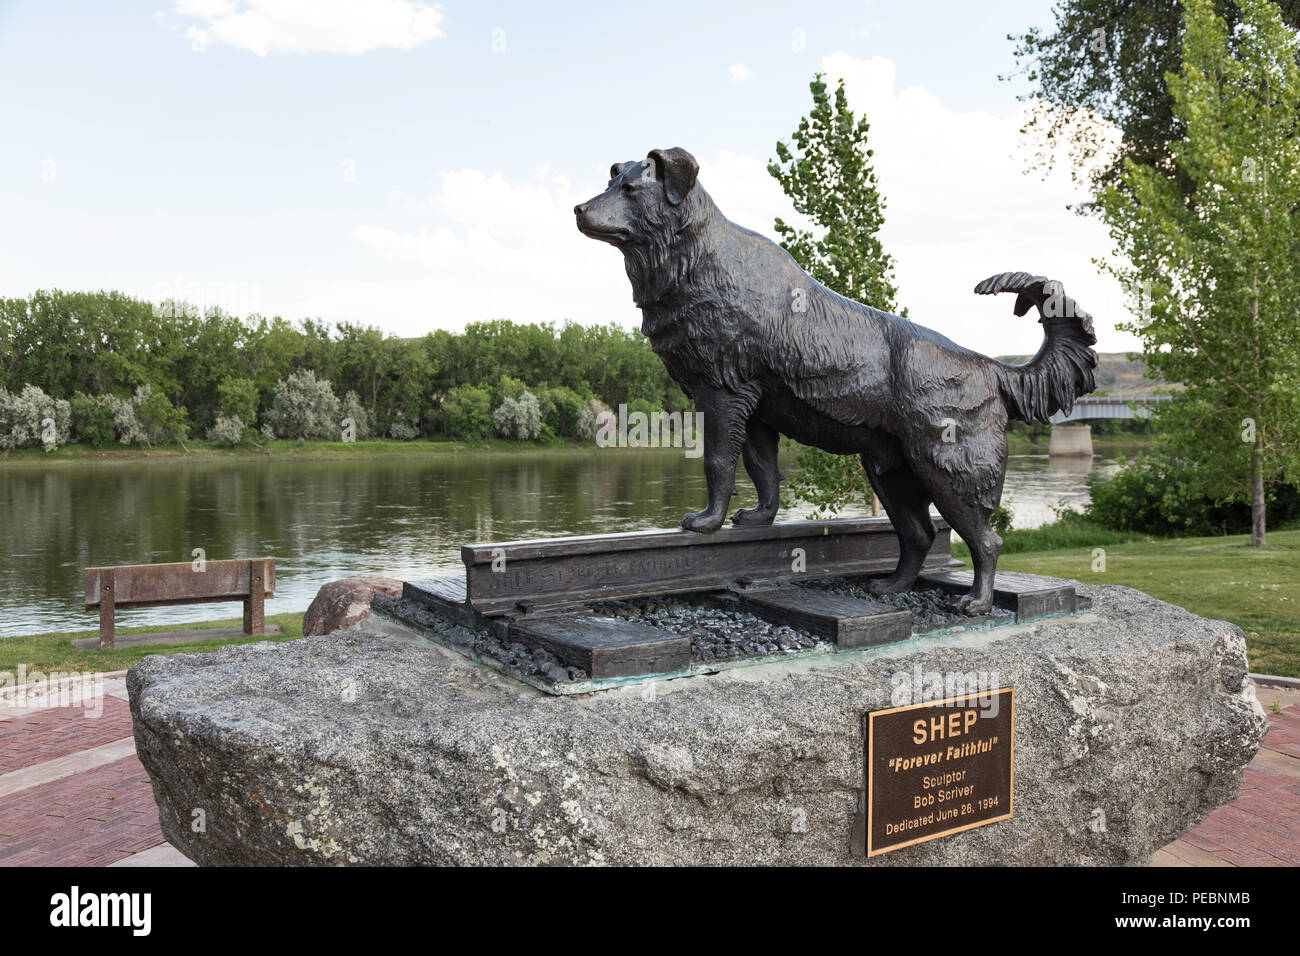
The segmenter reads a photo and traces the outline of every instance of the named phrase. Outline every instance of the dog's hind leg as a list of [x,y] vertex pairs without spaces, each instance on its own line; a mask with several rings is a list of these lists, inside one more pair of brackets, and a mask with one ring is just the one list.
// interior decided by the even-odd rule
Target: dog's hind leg
[[868,456],[862,455],[861,459],[869,480],[891,521],[899,540],[900,554],[898,566],[888,577],[872,579],[866,588],[872,594],[893,594],[909,590],[921,571],[936,534],[929,512],[930,499],[923,484],[911,470],[904,465],[880,474],[876,473]]
[[938,468],[924,469],[917,462],[920,476],[932,491],[937,508],[970,549],[973,563],[974,581],[971,589],[959,599],[958,606],[965,614],[974,616],[988,613],[992,607],[994,576],[1003,541],[990,526],[991,508],[966,498],[952,486],[950,477],[942,474]]
[[783,478],[778,467],[779,434],[776,429],[755,417],[751,417],[746,426],[746,439],[741,453],[746,471],[753,482],[758,496],[757,507],[750,509],[739,509],[732,517],[732,522],[739,526],[764,526],[772,524],[779,509],[779,486]]

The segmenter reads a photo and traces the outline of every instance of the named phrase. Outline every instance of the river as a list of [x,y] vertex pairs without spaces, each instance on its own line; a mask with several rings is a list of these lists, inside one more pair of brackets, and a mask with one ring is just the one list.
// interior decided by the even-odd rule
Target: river
[[[135,462],[0,469],[0,637],[96,628],[98,615],[83,610],[82,569],[88,566],[189,561],[197,548],[210,560],[268,555],[277,557],[277,596],[267,602],[267,614],[304,610],[323,582],[351,575],[422,576],[459,573],[461,543],[674,527],[684,513],[702,507],[705,495],[701,461],[665,451],[609,450],[603,453],[563,452],[552,454],[435,454],[427,458],[348,461]],[[1053,506],[1086,504],[1088,470],[1113,470],[1114,462],[1098,458],[1051,463],[1046,456],[1013,456],[1009,466],[1003,500],[1012,510],[1016,527],[1033,527],[1053,519]],[[144,609],[118,612],[121,627],[238,617],[238,604]],[[752,486],[741,480],[741,503],[752,504]],[[806,507],[782,514],[784,521],[806,516]],[[869,513],[853,507],[844,516]]]

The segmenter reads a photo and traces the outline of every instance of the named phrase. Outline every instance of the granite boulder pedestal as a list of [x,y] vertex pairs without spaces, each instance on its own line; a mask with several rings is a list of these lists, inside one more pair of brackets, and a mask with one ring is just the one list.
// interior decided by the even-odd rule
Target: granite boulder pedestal
[[[757,664],[672,680],[642,680],[592,693],[552,696],[470,660],[377,613],[355,627],[324,637],[223,648],[215,653],[145,658],[127,675],[138,750],[153,784],[164,835],[184,854],[204,865],[795,864],[837,865],[994,864],[1139,865],[1239,793],[1243,769],[1256,752],[1268,723],[1247,681],[1243,632],[1119,586],[1077,587],[1093,605],[1079,614],[983,630],[945,631],[879,647]],[[1014,812],[1011,818],[869,858],[864,855],[864,713],[903,703],[932,675],[974,674],[1015,692]]]

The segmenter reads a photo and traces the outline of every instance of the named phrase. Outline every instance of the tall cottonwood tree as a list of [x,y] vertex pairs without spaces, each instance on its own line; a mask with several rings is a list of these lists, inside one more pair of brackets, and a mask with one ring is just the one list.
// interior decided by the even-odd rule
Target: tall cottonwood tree
[[768,171],[780,184],[797,212],[813,223],[814,229],[800,229],[777,217],[774,226],[783,246],[815,280],[836,292],[887,311],[895,310],[894,263],[877,236],[884,222],[885,201],[880,193],[871,160],[875,152],[868,145],[869,124],[865,116],[856,116],[849,107],[842,78],[835,89],[833,105],[822,73],[817,73],[810,84],[814,108],[801,119],[788,144],[779,140],[776,146],[777,160],[768,163]]
[[1141,337],[1146,362],[1167,380],[1186,385],[1185,398],[1160,415],[1162,437],[1177,455],[1194,460],[1209,492],[1223,499],[1250,498],[1253,546],[1265,544],[1266,482],[1296,473],[1297,401],[1295,371],[1300,360],[1300,76],[1296,35],[1269,0],[1242,0],[1232,25],[1216,15],[1212,0],[1184,0],[1181,70],[1166,77],[1173,118],[1182,135],[1168,146],[1171,163],[1142,164],[1127,158],[1120,179],[1100,192],[1099,208],[1116,244],[1117,258],[1103,265],[1141,298],[1145,317],[1124,327]]
[[[777,160],[768,163],[768,171],[780,184],[797,212],[811,223],[813,228],[798,228],[777,217],[774,226],[784,248],[816,280],[837,293],[887,311],[896,311],[894,263],[877,236],[883,224],[885,206],[872,165],[873,150],[868,145],[869,122],[850,110],[842,78],[835,89],[833,103],[822,73],[817,73],[810,84],[814,108],[800,120],[789,142],[776,143]],[[832,454],[802,445],[797,452],[798,469],[790,478],[790,492],[815,506],[817,513],[833,513],[859,495],[870,497],[874,514],[880,509],[857,457]]]

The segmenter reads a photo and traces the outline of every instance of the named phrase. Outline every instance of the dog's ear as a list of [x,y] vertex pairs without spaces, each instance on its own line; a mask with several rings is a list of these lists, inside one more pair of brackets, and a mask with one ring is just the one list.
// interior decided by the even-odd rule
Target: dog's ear
[[610,170],[610,179],[616,179],[625,170],[629,167],[636,165],[636,161],[629,161],[625,162],[616,162],[611,165]]
[[666,197],[671,205],[679,205],[695,184],[699,169],[698,163],[692,155],[684,149],[674,147],[667,149],[655,149],[648,154],[648,158],[654,160],[658,179],[663,182]]

